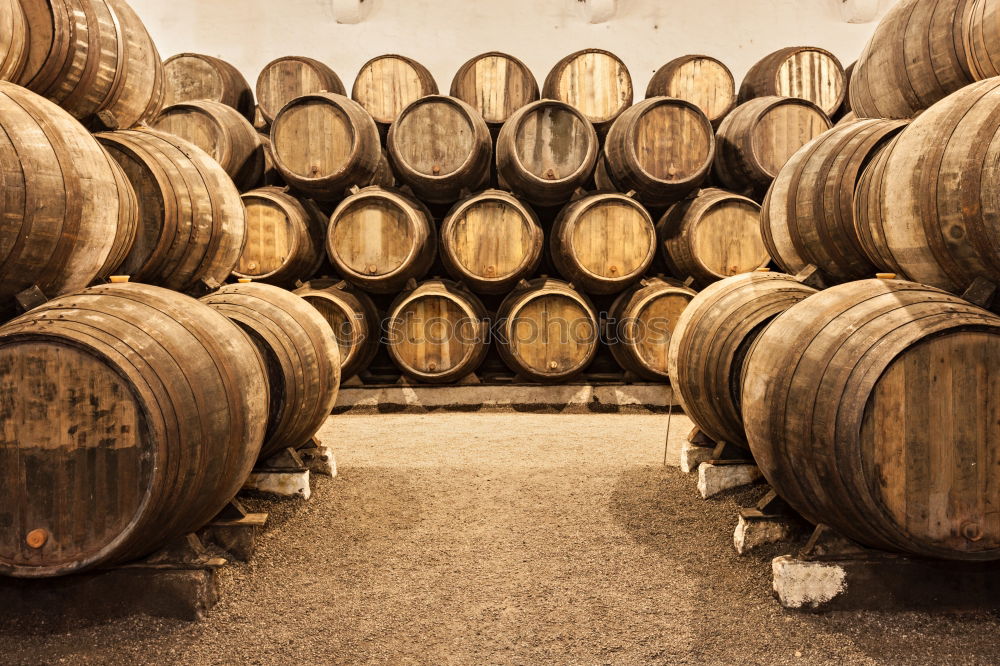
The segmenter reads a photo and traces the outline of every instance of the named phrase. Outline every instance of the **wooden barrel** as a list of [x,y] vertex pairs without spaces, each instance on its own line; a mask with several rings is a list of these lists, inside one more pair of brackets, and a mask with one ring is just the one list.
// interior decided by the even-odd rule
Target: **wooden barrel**
[[291,289],[298,281],[307,279],[318,271],[324,257],[324,248],[327,219],[314,203],[305,199],[301,200],[276,187],[267,187],[245,193],[242,198],[246,211],[247,240],[233,274],[236,276]]
[[490,52],[476,56],[465,63],[456,74],[450,87],[450,95],[462,100],[476,109],[491,128],[498,129],[518,109],[539,99],[539,89],[535,78],[531,71],[523,62],[512,56],[498,52]]
[[977,80],[1000,76],[1000,50],[997,46],[1000,42],[1000,12],[992,1],[982,0],[969,0],[965,24],[966,53],[971,74]]
[[331,217],[326,240],[327,254],[341,276],[347,281],[367,291],[384,294],[398,292],[410,279],[419,280],[428,272],[436,254],[436,238],[432,215],[422,203],[400,192],[376,187],[359,190],[347,198],[337,207]]
[[645,279],[621,294],[614,302],[609,310],[608,333],[609,346],[615,359],[622,368],[645,380],[659,382],[669,379],[668,356],[669,342],[680,316],[697,293],[675,280],[654,277]]
[[709,120],[695,104],[683,100],[665,97],[655,97],[640,102],[623,113],[613,124],[607,136],[603,152],[606,174],[619,191],[635,191],[638,199],[648,206],[664,206],[676,202],[701,185],[711,170],[716,151],[714,130]]
[[714,127],[718,126],[724,118],[736,106],[736,93],[734,77],[728,67],[717,59],[703,55],[686,55],[670,61],[655,72],[646,90],[646,98],[665,96],[685,100],[694,104],[705,114]]
[[404,109],[416,100],[428,95],[436,95],[439,91],[436,83],[427,68],[412,59],[394,54],[389,54],[376,57],[364,64],[358,74],[352,90],[352,99],[359,103],[371,116],[379,126],[386,127],[393,123]]
[[768,253],[786,273],[796,274],[811,264],[818,267],[829,284],[873,276],[878,270],[865,254],[854,225],[854,199],[855,187],[863,169],[907,123],[901,121],[862,119],[824,133],[798,151],[783,167],[766,197],[761,214],[761,228]]
[[455,382],[475,372],[485,357],[489,343],[489,324],[484,306],[477,297],[454,282],[436,279],[423,283],[401,294],[390,307],[387,319],[387,349],[392,360],[404,375],[418,382],[439,384]]
[[346,90],[340,78],[329,66],[315,59],[299,56],[285,56],[272,61],[265,66],[257,79],[256,88],[258,108],[266,124],[272,123],[281,109],[289,102],[301,96],[319,93],[332,93],[346,97]]
[[29,35],[27,29],[26,18],[19,0],[0,0],[0,81],[17,81],[27,61]]
[[847,94],[847,78],[841,62],[830,52],[817,47],[787,47],[771,53],[753,65],[745,77],[740,90],[738,102],[742,104],[755,98],[771,96],[801,98],[812,102],[828,116],[833,116],[840,108]]
[[804,99],[773,97],[757,98],[739,106],[724,120],[717,133],[718,147],[714,165],[716,176],[727,189],[760,199],[789,158],[800,148],[814,138],[832,127],[830,120],[820,108]]
[[76,118],[108,129],[127,128],[155,117],[163,104],[165,76],[159,54],[145,27],[133,10],[124,0],[20,0],[26,16],[30,36],[27,62],[17,82],[55,102]]
[[260,451],[267,414],[267,379],[260,359],[249,339],[225,318],[203,304],[176,292],[139,283],[99,286],[51,301],[0,328],[0,397],[7,419],[17,424],[0,449],[0,535],[0,574],[33,578],[63,575],[140,558],[211,520],[240,489]]
[[85,129],[63,110],[43,98],[11,83],[0,82],[0,161],[3,186],[0,211],[0,313],[8,314],[17,294],[36,285],[50,298],[83,289],[97,278],[107,276],[132,245],[138,220],[136,195],[119,167]]
[[734,276],[712,284],[698,294],[683,312],[675,325],[668,348],[668,371],[673,389],[687,415],[709,437],[718,442],[726,442],[745,447],[746,437],[742,422],[740,394],[744,359],[752,344],[766,324],[793,305],[817,292],[785,274],[769,272],[754,272]]
[[475,109],[457,98],[438,95],[429,95],[413,102],[402,111],[388,132],[387,147],[398,179],[409,186],[418,197],[430,203],[452,203],[461,197],[463,192],[470,193],[488,184],[492,159],[492,139],[486,123]]
[[279,111],[271,127],[271,138],[276,166],[288,184],[316,199],[330,201],[339,200],[351,186],[370,186],[382,167],[381,145],[377,127],[362,107],[346,97],[330,93],[320,93],[302,96],[289,103]]
[[241,327],[257,347],[267,369],[269,402],[266,432],[260,455],[263,460],[287,447],[297,448],[308,442],[324,423],[334,407],[340,384],[340,361],[339,350],[329,324],[311,305],[293,293],[272,285],[260,284],[229,284],[200,300]]
[[180,103],[166,108],[150,125],[155,129],[175,135],[196,145],[215,159],[230,177],[241,192],[260,186],[264,176],[265,165],[264,146],[252,124],[235,109],[220,102],[203,100]]
[[616,193],[596,193],[576,199],[561,210],[552,228],[550,238],[552,259],[561,275],[578,287],[591,294],[611,294],[619,292],[641,279],[655,257],[657,241],[653,220],[647,210],[631,197]]
[[501,130],[497,140],[496,157],[498,176],[502,187],[513,191],[534,204],[542,206],[556,206],[564,204],[576,190],[586,184],[593,172],[599,152],[598,137],[591,123],[578,111],[569,105],[552,100],[541,100],[521,108],[510,117]]
[[317,310],[330,326],[339,349],[341,362],[341,378],[345,381],[366,370],[378,351],[381,333],[379,313],[368,294],[353,288],[344,281],[319,279],[310,281],[294,292]]
[[473,195],[455,205],[444,220],[440,229],[440,254],[443,265],[451,276],[475,292],[487,294],[507,294],[516,283],[536,272],[542,258],[544,233],[533,210],[524,202],[507,192],[492,189]]
[[771,322],[750,351],[743,377],[743,413],[749,442],[760,469],[776,492],[809,521],[825,524],[861,544],[875,548],[955,560],[1000,560],[1000,468],[997,464],[1000,433],[995,399],[1000,392],[1000,375],[993,371],[1000,362],[1000,317],[931,287],[897,280],[863,280],[828,289],[795,306]]
[[182,291],[194,288],[201,283],[209,285],[221,284],[229,277],[237,263],[246,239],[245,211],[239,193],[219,164],[198,147],[176,136],[152,130],[124,130],[99,134],[97,138],[120,165],[138,195],[139,215],[138,227],[132,249],[115,271],[131,276],[135,280]]
[[219,58],[195,53],[181,53],[164,61],[165,87],[164,106],[170,106],[185,102],[208,100],[224,104],[236,110],[252,124],[255,117],[255,106],[254,95],[245,77],[231,64]]
[[595,127],[603,135],[611,125],[633,102],[633,90],[631,76],[625,64],[614,54],[600,49],[585,49],[566,56],[555,65],[544,80],[542,98],[561,101],[579,110]]
[[595,357],[599,342],[598,320],[595,309],[587,297],[563,281],[543,277],[535,280],[522,282],[502,303],[497,314],[497,346],[502,359],[509,368],[523,378],[546,383],[555,383],[569,381],[584,371]]
[[965,13],[971,0],[938,0],[932,3],[921,0],[900,0],[885,14],[858,60],[853,73],[850,93],[852,110],[860,117],[906,119],[974,81],[965,42]]
[[1000,119],[992,112],[1000,101],[1000,80],[995,78],[970,85],[927,109],[880,153],[864,172],[856,194],[856,222],[861,243],[872,262],[881,269],[960,294],[978,277],[1000,284],[1000,247],[997,243],[995,228],[998,209],[993,178],[1000,178],[1000,167],[992,157],[1000,146]]
[[767,265],[770,260],[760,227],[760,206],[751,199],[719,189],[711,188],[699,191],[697,195],[676,204],[668,210],[657,224],[657,233],[664,257],[672,273],[680,279],[694,278],[694,286],[704,287],[723,278],[756,270]]

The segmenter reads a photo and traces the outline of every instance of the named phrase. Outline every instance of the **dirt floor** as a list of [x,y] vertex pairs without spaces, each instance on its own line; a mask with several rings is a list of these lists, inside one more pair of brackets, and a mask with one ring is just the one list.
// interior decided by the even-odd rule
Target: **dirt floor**
[[[205,622],[195,624],[139,618],[57,632],[44,625],[0,627],[0,663],[297,664],[354,663],[505,663],[866,664],[979,664],[1000,662],[1000,617],[991,614],[841,613],[818,616],[783,611],[771,597],[769,563],[778,550],[737,558],[730,543],[738,506],[756,502],[760,487],[706,502],[697,498],[694,478],[662,465],[666,416],[486,414],[334,416],[322,434],[337,450],[339,478],[319,480],[310,503],[265,503],[273,518],[252,563],[226,568],[222,601]],[[691,426],[674,416],[674,431],[681,436]]]

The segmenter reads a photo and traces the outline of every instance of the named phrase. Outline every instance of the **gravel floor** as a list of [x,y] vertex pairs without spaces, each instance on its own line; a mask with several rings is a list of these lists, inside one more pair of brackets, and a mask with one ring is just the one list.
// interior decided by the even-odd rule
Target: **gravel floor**
[[[252,563],[226,568],[222,601],[205,622],[195,624],[140,618],[58,632],[40,625],[0,627],[0,662],[9,663],[291,664],[296,663],[709,663],[713,664],[850,663],[1000,663],[1000,618],[989,614],[843,613],[817,616],[783,612],[770,595],[769,561],[777,550],[738,559],[731,547],[736,508],[757,501],[759,487],[706,502],[696,499],[695,480],[661,464],[667,416],[484,414],[335,416],[322,434],[337,452],[340,477],[318,480],[310,503],[261,503],[273,516]],[[691,426],[674,416],[674,430],[680,437]]]

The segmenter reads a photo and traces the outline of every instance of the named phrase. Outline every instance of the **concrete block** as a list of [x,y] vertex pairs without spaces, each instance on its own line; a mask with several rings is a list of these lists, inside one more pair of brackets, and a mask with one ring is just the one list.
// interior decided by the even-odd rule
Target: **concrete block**
[[683,441],[680,446],[680,468],[682,472],[690,474],[698,470],[699,466],[703,463],[712,459],[713,451],[712,447],[699,446],[687,441]]
[[266,472],[258,471],[252,472],[243,486],[243,490],[284,498],[309,500],[311,496],[310,479],[310,474],[309,470],[290,472]]
[[788,517],[780,516],[764,516],[748,518],[745,514],[741,513],[738,519],[738,523],[734,531],[733,542],[738,555],[743,555],[761,546],[769,544],[791,542],[799,538],[802,534],[802,526],[800,522]]
[[783,608],[802,609],[806,608],[815,610],[830,602],[846,590],[847,571],[839,564],[795,559],[788,555],[772,559],[773,590]]
[[313,448],[301,449],[297,450],[303,462],[309,469],[312,473],[332,477],[336,477],[337,473],[336,461],[332,448],[325,446],[320,446]]
[[698,491],[705,500],[726,490],[754,483],[762,479],[762,475],[758,467],[752,464],[723,464],[716,462],[702,462],[698,468]]

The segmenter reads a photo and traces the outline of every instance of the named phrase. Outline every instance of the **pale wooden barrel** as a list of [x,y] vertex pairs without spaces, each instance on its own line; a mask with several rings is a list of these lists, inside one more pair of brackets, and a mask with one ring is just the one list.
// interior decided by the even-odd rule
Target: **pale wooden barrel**
[[740,394],[744,360],[752,344],[766,324],[788,308],[817,292],[788,275],[770,272],[753,272],[730,277],[708,286],[694,298],[678,319],[669,342],[668,369],[672,388],[688,416],[712,440],[746,447],[746,437],[742,422]]
[[29,36],[26,19],[21,5],[20,0],[0,0],[0,80],[7,81],[17,81],[27,61],[29,42]]
[[677,281],[668,278],[652,277],[643,280],[618,296],[609,310],[609,346],[615,359],[622,368],[645,380],[659,382],[669,379],[668,353],[670,338],[681,315],[695,296],[696,292]]
[[786,47],[767,55],[752,66],[743,81],[738,100],[740,104],[759,97],[772,96],[800,98],[812,102],[829,116],[833,116],[840,108],[847,94],[847,77],[841,62],[829,51],[816,47]]
[[346,90],[339,76],[327,65],[317,60],[301,56],[285,56],[272,61],[265,66],[259,75],[256,84],[256,91],[259,111],[265,124],[272,123],[280,110],[289,102],[304,95],[319,93],[332,93],[346,96]]
[[994,184],[1000,176],[1000,166],[994,158],[1000,148],[1000,120],[993,112],[1000,100],[1000,79],[995,78],[970,85],[927,109],[903,131],[867,167],[858,186],[855,212],[857,228],[863,249],[877,267],[955,293],[961,293],[979,277],[1000,284],[1000,246],[997,241],[996,222],[1000,209]]
[[265,162],[264,145],[251,123],[234,108],[220,102],[201,100],[179,103],[165,108],[157,118],[149,124],[152,128],[181,137],[202,149],[220,164],[240,191],[246,191],[259,186],[264,178]]
[[450,203],[488,184],[493,153],[492,140],[488,126],[476,110],[457,98],[438,95],[428,95],[406,106],[388,131],[387,147],[396,174],[400,181],[408,185],[421,200],[431,203]]
[[996,402],[1000,389],[1000,318],[938,289],[899,280],[864,280],[833,287],[794,305],[768,325],[750,350],[742,380],[743,414],[748,440],[758,465],[775,491],[808,520],[825,524],[862,545],[928,557],[961,560],[1000,560],[1000,467],[996,464],[1000,439]]
[[555,206],[564,204],[576,190],[586,184],[594,170],[599,150],[599,141],[593,126],[579,111],[564,103],[552,100],[541,100],[521,108],[510,117],[501,130],[497,140],[496,157],[498,176],[501,186],[511,190],[534,204],[542,206]]
[[95,139],[70,115],[46,99],[12,83],[0,82],[0,161],[3,185],[0,211],[0,313],[9,314],[17,294],[36,285],[50,298],[83,289],[99,277],[106,277],[124,257],[134,241],[139,216],[136,194],[120,168]]
[[427,95],[438,94],[439,90],[429,70],[414,60],[397,54],[389,54],[376,57],[364,64],[358,74],[354,84],[351,97],[363,107],[381,128],[385,128],[392,124],[406,107],[418,99]]
[[236,276],[291,289],[297,282],[308,279],[318,271],[324,259],[327,218],[311,200],[297,198],[279,187],[265,187],[247,192],[241,196],[246,212],[247,240],[233,273]]
[[7,416],[18,426],[0,449],[0,541],[0,574],[34,578],[64,575],[139,559],[210,521],[241,488],[260,452],[267,418],[267,375],[250,340],[224,317],[200,302],[170,290],[139,284],[116,284],[92,288],[48,302],[0,328],[0,396]]
[[108,129],[129,128],[155,117],[162,106],[165,80],[163,66],[155,46],[141,20],[124,0],[20,0],[26,16],[30,36],[27,62],[17,82],[58,104],[79,120]]
[[919,112],[974,81],[965,40],[965,14],[971,0],[938,0],[932,3],[921,0],[900,0],[884,15],[853,69],[850,93],[852,110],[860,117],[902,119],[912,118]]
[[384,169],[379,133],[371,117],[360,105],[343,96],[331,93],[318,93],[298,97],[280,110],[271,126],[271,139],[276,166],[288,184],[316,199],[327,201],[338,201],[351,186],[363,187],[373,184]]
[[176,136],[152,130],[123,130],[98,134],[97,138],[120,165],[138,195],[139,221],[133,247],[115,271],[131,276],[135,280],[184,291],[203,285],[221,284],[229,277],[237,263],[246,239],[245,210],[238,191],[220,165],[198,147]]
[[476,109],[491,128],[498,129],[518,109],[539,99],[539,90],[535,77],[525,64],[513,56],[498,52],[489,52],[474,57],[462,65],[452,81],[449,95],[462,100]]
[[584,371],[594,359],[599,343],[598,321],[595,309],[587,297],[565,282],[549,278],[542,278],[523,282],[502,302],[497,314],[499,331],[497,335],[498,352],[509,368],[523,378],[545,383],[556,383],[569,381]]
[[455,382],[473,373],[483,361],[488,350],[489,334],[485,308],[477,297],[454,282],[435,279],[423,283],[402,293],[390,307],[387,319],[387,346],[390,357],[403,374],[418,382],[439,384]]
[[252,283],[227,285],[200,300],[241,327],[255,344],[267,368],[269,401],[267,427],[260,453],[262,460],[288,447],[297,448],[308,442],[330,416],[339,390],[341,365],[338,346],[328,323],[313,307],[296,294],[272,285]]
[[542,259],[544,233],[533,210],[524,202],[507,192],[491,189],[471,196],[456,204],[440,226],[440,254],[443,265],[451,276],[475,292],[487,294],[505,294],[522,279],[529,277],[536,271]]
[[183,53],[164,60],[165,88],[164,106],[193,101],[208,100],[222,103],[236,110],[252,124],[255,117],[255,106],[254,95],[247,80],[234,66],[222,59],[202,54],[190,53]]
[[616,193],[595,193],[573,201],[560,212],[550,232],[551,256],[560,274],[580,289],[593,294],[609,294],[616,293],[637,282],[647,270],[655,257],[657,240],[653,221],[646,209],[631,197]]
[[728,67],[717,59],[703,55],[685,55],[670,61],[657,70],[649,82],[646,92],[646,98],[663,96],[685,100],[694,104],[704,113],[714,127],[718,126],[729,112],[735,107],[737,98],[734,78]]
[[568,104],[579,110],[595,127],[602,135],[611,125],[633,102],[633,87],[630,73],[622,60],[610,52],[598,49],[586,49],[566,56],[555,65],[544,81],[542,94],[543,98],[558,100]]
[[667,211],[657,225],[657,232],[665,259],[672,273],[680,279],[694,278],[693,284],[701,288],[729,276],[750,272],[767,265],[770,260],[760,227],[760,206],[751,199],[715,188],[700,190],[697,195],[676,204]]
[[425,276],[436,256],[436,236],[432,216],[422,203],[400,192],[371,186],[356,192],[340,203],[331,217],[326,240],[327,254],[342,278],[367,291],[386,294],[397,292],[411,279],[418,280]]
[[865,253],[854,224],[855,187],[863,169],[906,125],[906,121],[860,119],[855,122],[837,127],[821,135],[799,150],[783,167],[766,197],[761,214],[761,230],[769,254],[785,272],[796,274],[810,265],[817,267],[830,284],[873,276],[878,270]]
[[719,128],[717,136],[718,147],[714,165],[715,174],[727,189],[761,199],[782,167],[797,150],[814,138],[832,127],[830,120],[820,108],[805,100],[770,96],[757,98],[741,105],[728,115]]
[[623,113],[612,125],[605,142],[603,154],[606,175],[619,191],[635,191],[638,199],[648,206],[664,206],[676,202],[701,185],[711,170],[716,150],[715,133],[709,120],[694,103],[667,97],[655,97],[640,102]]
[[330,326],[339,349],[341,362],[341,378],[345,381],[366,370],[378,351],[381,334],[379,313],[372,299],[365,293],[352,287],[345,281],[336,281],[328,279],[317,279],[307,283],[294,292],[315,308]]

